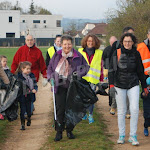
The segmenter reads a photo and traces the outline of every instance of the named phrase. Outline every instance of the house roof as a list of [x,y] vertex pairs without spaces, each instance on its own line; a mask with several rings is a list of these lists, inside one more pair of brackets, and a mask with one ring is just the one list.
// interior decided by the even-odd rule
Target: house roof
[[93,34],[97,35],[102,34],[107,34],[107,33],[106,29],[107,25],[106,23],[96,23],[98,24],[94,24],[96,25],[93,29],[88,32],[88,34]]

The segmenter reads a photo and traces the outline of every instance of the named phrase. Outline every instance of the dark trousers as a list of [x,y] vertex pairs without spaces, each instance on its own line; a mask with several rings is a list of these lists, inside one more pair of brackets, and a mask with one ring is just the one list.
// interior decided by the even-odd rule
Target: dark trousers
[[146,128],[150,127],[150,118],[144,118],[144,128]]
[[31,117],[31,102],[30,95],[26,96],[28,97],[23,96],[19,99],[20,107],[20,119],[23,120],[25,119],[24,114],[25,116],[25,112],[27,112],[27,116],[30,117]]
[[[55,123],[55,130],[58,131],[63,131],[65,127],[65,114],[66,102],[67,90],[68,90],[67,88],[59,87],[58,86],[58,90],[56,94],[55,95],[56,107],[56,111],[57,121]],[[71,127],[66,127],[67,132],[69,132],[73,130],[73,128]]]

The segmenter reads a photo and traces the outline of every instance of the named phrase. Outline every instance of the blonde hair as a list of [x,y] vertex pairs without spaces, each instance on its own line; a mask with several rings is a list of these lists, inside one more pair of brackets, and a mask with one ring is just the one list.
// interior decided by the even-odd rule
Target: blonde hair
[[30,66],[31,68],[32,65],[33,64],[28,61],[23,61],[25,62],[20,62],[20,64],[19,64],[17,69],[15,73],[16,75],[18,72],[22,72],[22,69],[26,68],[26,66]]

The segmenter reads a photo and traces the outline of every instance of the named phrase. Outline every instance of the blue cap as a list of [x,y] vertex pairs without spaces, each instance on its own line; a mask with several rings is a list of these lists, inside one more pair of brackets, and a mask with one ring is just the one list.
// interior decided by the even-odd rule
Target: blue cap
[[150,78],[149,76],[146,80],[147,85],[150,85]]

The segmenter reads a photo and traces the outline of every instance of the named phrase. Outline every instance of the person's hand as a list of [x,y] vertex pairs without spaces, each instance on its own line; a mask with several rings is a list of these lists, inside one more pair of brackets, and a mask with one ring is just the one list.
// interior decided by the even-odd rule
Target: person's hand
[[145,96],[147,96],[149,92],[147,88],[144,88],[144,92]]
[[32,93],[36,93],[37,92],[34,88],[32,91]]
[[43,78],[42,83],[43,87],[45,87],[47,85],[48,81],[46,78]]
[[116,87],[111,87],[109,90],[109,95],[113,98],[115,98],[115,96],[117,93],[117,92],[115,88]]

